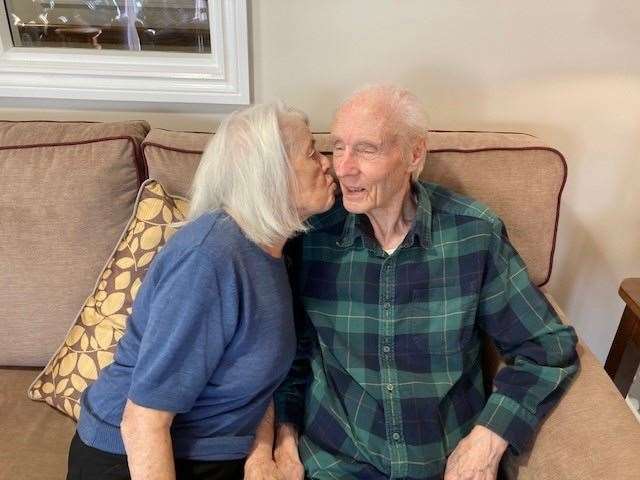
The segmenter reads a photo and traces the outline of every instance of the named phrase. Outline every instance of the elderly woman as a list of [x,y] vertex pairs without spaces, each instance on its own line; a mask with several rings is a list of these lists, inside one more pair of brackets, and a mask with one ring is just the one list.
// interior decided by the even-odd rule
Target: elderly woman
[[[282,254],[283,243],[298,232],[304,231],[307,217],[328,210],[333,204],[335,184],[328,172],[328,160],[316,151],[305,115],[281,104],[256,106],[233,114],[224,121],[204,153],[193,184],[189,222],[172,237],[151,266],[135,302],[125,336],[121,339],[114,361],[85,392],[77,432],[70,446],[68,479],[225,479],[242,478],[244,461],[250,451],[262,419],[268,417],[273,392],[287,374],[293,360],[296,342],[291,307],[291,294]],[[269,465],[252,465],[254,473],[268,472]]]

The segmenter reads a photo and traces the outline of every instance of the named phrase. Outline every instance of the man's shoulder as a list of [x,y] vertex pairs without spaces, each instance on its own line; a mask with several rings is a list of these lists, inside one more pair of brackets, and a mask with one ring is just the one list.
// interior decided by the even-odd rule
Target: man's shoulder
[[308,221],[310,228],[309,234],[320,233],[332,235],[339,235],[342,231],[348,213],[343,205],[341,196],[337,196],[332,208],[325,212],[311,217]]
[[427,191],[431,204],[432,214],[448,215],[456,217],[465,217],[468,219],[473,219],[492,227],[501,227],[502,222],[499,216],[487,205],[473,198],[458,193],[435,183],[425,182],[421,182],[422,187]]
[[315,215],[309,218],[306,222],[309,228],[307,232],[296,236],[288,240],[285,245],[284,250],[287,266],[290,269],[301,261],[304,245],[309,246],[322,246],[333,245],[344,232],[344,226],[348,213],[342,203],[340,195],[336,199],[334,204],[331,209],[321,214]]

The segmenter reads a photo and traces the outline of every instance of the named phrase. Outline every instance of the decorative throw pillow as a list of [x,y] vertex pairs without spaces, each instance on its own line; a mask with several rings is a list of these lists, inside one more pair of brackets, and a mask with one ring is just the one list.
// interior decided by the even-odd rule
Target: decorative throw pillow
[[101,370],[112,363],[117,344],[124,333],[128,317],[132,310],[132,305],[145,275],[155,255],[175,232],[177,228],[169,224],[184,220],[188,206],[187,201],[181,197],[169,196],[156,180],[147,180],[140,188],[132,216],[116,247],[98,279],[93,292],[85,302],[62,344],[42,371],[29,388],[28,395],[32,400],[43,401],[78,421],[80,411],[80,395],[98,376]]

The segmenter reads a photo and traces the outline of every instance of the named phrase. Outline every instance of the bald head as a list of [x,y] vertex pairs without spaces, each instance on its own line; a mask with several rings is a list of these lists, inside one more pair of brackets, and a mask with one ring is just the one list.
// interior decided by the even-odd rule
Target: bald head
[[[332,126],[332,132],[343,131],[350,125],[358,125],[372,132],[379,132],[379,141],[386,144],[393,143],[403,150],[403,154],[408,155],[417,148],[424,153],[426,149],[426,139],[428,130],[425,110],[417,97],[406,89],[391,85],[375,85],[364,87],[356,91],[341,104],[336,112]],[[422,169],[422,165],[411,175],[414,180],[418,178]]]
[[417,97],[407,90],[393,85],[375,85],[364,87],[356,91],[339,106],[335,117],[336,121],[345,113],[360,112],[361,116],[365,115],[372,121],[383,123],[385,134],[394,137],[400,137],[402,141],[411,143],[419,138],[425,138],[428,130],[426,114],[421,103]]

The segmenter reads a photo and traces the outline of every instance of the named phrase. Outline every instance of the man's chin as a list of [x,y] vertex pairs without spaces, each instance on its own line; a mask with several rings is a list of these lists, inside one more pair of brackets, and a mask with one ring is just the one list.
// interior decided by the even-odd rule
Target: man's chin
[[362,214],[366,212],[366,208],[362,205],[356,202],[353,202],[348,200],[343,197],[343,207],[350,213],[358,214]]

